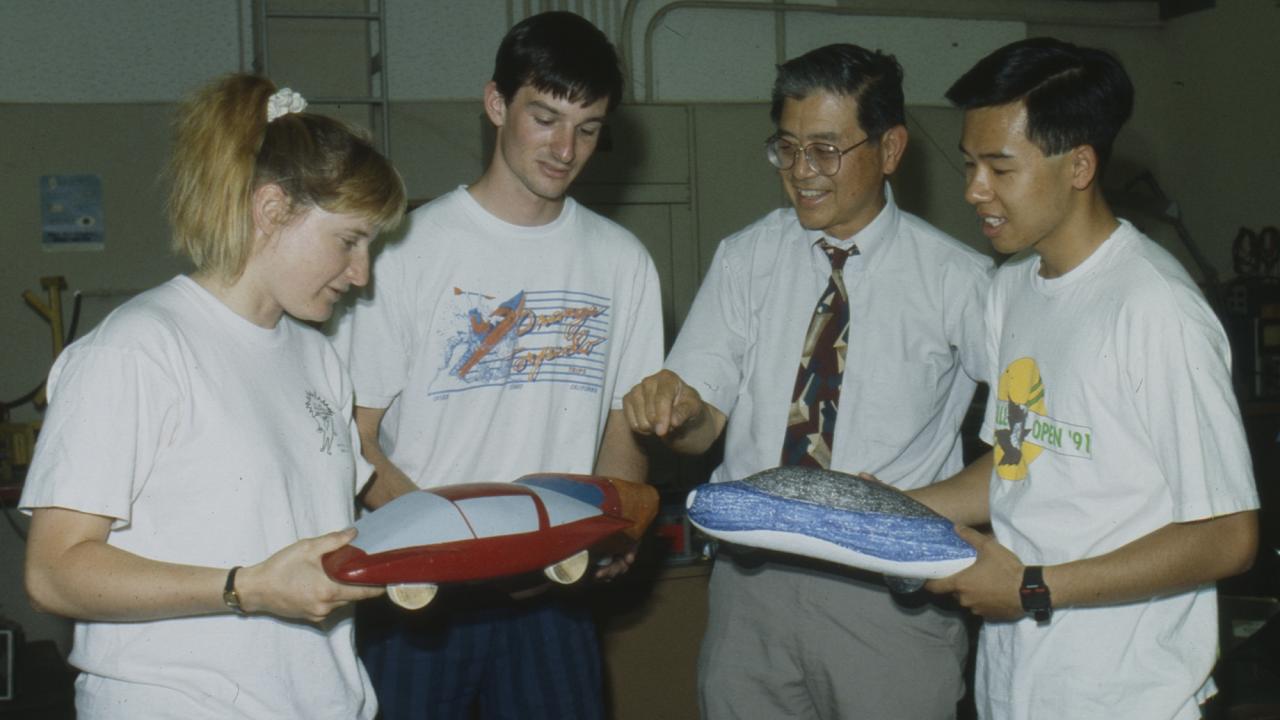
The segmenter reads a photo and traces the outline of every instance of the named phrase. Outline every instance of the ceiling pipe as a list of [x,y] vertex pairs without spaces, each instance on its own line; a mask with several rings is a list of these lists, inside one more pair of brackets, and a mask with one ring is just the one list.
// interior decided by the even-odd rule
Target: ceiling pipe
[[[1030,24],[1049,24],[1102,27],[1161,28],[1158,4],[1150,1],[1109,3],[1101,7],[1091,6],[1087,11],[1078,3],[1070,3],[1059,0],[1030,0],[1014,3],[1007,0],[971,0],[963,4],[945,0],[857,0],[857,5],[837,5],[792,4],[775,0],[768,2],[752,2],[745,0],[677,0],[658,9],[648,21],[643,38],[644,102],[654,102],[653,53],[653,36],[661,21],[673,11],[687,9],[760,11],[776,13],[807,12],[851,16],[938,18],[1024,22]],[[626,0],[619,40],[623,43],[623,57],[632,62],[630,47],[637,0]]]

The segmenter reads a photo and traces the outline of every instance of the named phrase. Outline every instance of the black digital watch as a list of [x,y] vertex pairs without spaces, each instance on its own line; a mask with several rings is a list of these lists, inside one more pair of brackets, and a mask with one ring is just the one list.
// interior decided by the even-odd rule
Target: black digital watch
[[1052,603],[1050,591],[1043,578],[1043,566],[1025,566],[1021,586],[1019,590],[1022,608],[1039,623],[1048,623],[1052,615]]

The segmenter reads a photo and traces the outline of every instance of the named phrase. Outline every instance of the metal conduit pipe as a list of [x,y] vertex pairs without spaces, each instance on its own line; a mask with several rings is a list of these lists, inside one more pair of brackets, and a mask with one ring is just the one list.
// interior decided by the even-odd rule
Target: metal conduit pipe
[[[652,103],[654,92],[653,69],[653,35],[659,24],[670,12],[686,9],[763,11],[775,13],[806,12],[853,16],[940,18],[1005,21],[1069,25],[1140,28],[1157,28],[1161,26],[1155,2],[1129,2],[1108,4],[1105,8],[1081,8],[1078,3],[1067,4],[1059,1],[1045,0],[1011,3],[1006,0],[976,0],[962,4],[942,0],[862,0],[857,7],[802,4],[792,4],[775,0],[771,2],[752,2],[745,0],[677,0],[658,9],[648,21],[644,35],[643,58],[645,94],[643,100]],[[623,52],[628,53],[637,0],[626,0],[619,41],[623,44]],[[630,62],[629,53],[624,56]]]

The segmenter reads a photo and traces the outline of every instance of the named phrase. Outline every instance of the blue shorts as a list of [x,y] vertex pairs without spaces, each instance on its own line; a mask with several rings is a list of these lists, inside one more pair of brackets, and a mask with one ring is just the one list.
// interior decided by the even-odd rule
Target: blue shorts
[[362,604],[356,617],[359,652],[372,680],[384,720],[598,720],[604,717],[603,688],[599,643],[596,627],[585,601],[552,593],[518,602],[483,591],[465,590],[448,597],[444,588],[440,598],[423,610],[410,613],[381,600]]

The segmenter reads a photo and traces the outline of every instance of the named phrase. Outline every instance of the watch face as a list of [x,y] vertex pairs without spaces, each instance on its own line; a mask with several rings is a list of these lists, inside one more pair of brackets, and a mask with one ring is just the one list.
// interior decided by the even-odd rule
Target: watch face
[[1046,622],[1050,619],[1052,612],[1052,603],[1049,589],[1043,579],[1042,568],[1038,566],[1027,566],[1024,571],[1022,586],[1019,589],[1021,604],[1025,612],[1031,613],[1037,622]]

